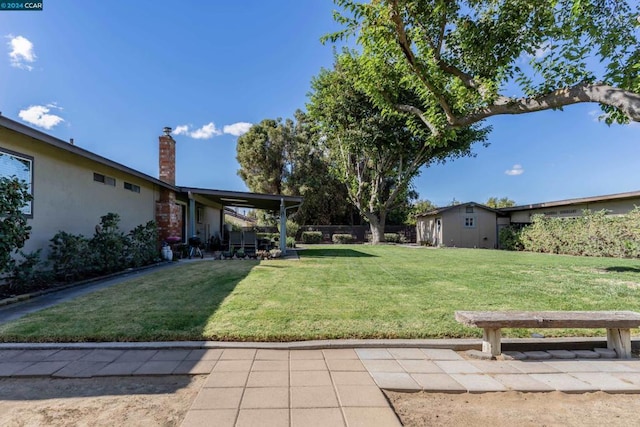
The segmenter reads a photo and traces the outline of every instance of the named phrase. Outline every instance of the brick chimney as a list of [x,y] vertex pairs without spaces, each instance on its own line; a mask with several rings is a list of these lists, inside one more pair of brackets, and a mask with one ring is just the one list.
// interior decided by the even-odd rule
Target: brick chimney
[[172,138],[171,133],[172,129],[168,127],[163,128],[164,135],[159,137],[159,179],[162,181],[175,186],[175,140]]
[[[176,202],[176,194],[174,190],[164,187],[160,189],[159,199],[156,203],[156,215],[155,215],[161,241],[171,237],[181,237],[182,223],[181,207]],[[159,137],[159,179],[168,184],[175,186],[175,140],[171,137],[171,127],[165,127],[163,130],[164,135]]]

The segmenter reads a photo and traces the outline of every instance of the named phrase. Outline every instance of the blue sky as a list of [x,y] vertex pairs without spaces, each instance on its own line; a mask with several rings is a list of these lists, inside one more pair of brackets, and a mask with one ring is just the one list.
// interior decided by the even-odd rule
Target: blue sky
[[[312,77],[333,62],[332,45],[321,45],[319,37],[338,28],[332,18],[333,3],[328,0],[218,1],[213,2],[105,1],[84,1],[44,0],[43,12],[0,12],[0,110],[4,116],[23,122],[64,140],[74,138],[76,145],[153,176],[158,174],[157,139],[165,125],[177,129],[177,181],[178,185],[243,191],[247,189],[236,173],[235,147],[238,134],[249,125],[266,118],[291,117],[297,108],[304,108]],[[566,108],[564,112],[549,112],[493,118],[487,123],[493,126],[488,148],[477,145],[475,158],[465,158],[429,168],[414,183],[420,196],[442,206],[454,200],[484,202],[489,196],[508,197],[521,204],[640,190],[640,124],[608,127],[596,120],[600,109],[593,103]]]

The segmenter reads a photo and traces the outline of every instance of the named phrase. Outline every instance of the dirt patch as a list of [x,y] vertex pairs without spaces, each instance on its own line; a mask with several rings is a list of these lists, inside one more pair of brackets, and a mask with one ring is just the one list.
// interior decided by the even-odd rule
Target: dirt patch
[[168,376],[164,377],[112,377],[81,379],[54,379],[48,378],[0,379],[0,426],[66,426],[70,425],[87,426],[105,426],[124,425],[147,426],[177,426],[182,422],[192,402],[205,381],[206,376]]
[[511,392],[478,394],[412,393],[385,392],[405,427],[442,426],[465,426],[484,425],[496,427],[505,426],[599,426],[605,424],[609,427],[636,425],[640,409],[640,399],[638,395],[630,394],[609,394],[601,392],[578,394],[568,394],[559,392],[543,393],[533,393]]

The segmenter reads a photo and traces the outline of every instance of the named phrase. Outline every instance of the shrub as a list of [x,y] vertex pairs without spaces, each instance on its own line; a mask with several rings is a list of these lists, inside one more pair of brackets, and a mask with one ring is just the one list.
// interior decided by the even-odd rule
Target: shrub
[[539,215],[534,216],[532,224],[524,228],[519,235],[525,251],[590,256],[640,258],[640,208],[636,208],[625,216],[608,216],[605,211],[593,213],[587,210],[583,212],[583,216],[576,218],[550,218]]
[[101,223],[96,228],[95,235],[90,240],[81,235],[74,235],[60,230],[51,240],[49,258],[53,266],[53,274],[57,280],[65,282],[72,281],[123,270],[129,267],[138,267],[149,264],[159,259],[159,253],[157,245],[158,234],[155,222],[150,221],[143,225],[137,226],[126,235],[118,229],[119,216],[113,212],[101,217]]
[[306,244],[314,244],[321,243],[322,239],[322,232],[316,231],[306,231],[302,233],[301,238],[302,242]]
[[355,243],[356,241],[356,237],[350,234],[333,234],[332,237],[332,242],[338,244],[348,244]]
[[139,225],[129,232],[129,241],[127,255],[130,265],[134,267],[138,267],[153,263],[159,258],[158,253],[158,231],[156,223],[152,220],[143,225]]
[[100,225],[96,227],[96,232],[90,242],[89,246],[94,256],[94,264],[99,273],[110,273],[125,269],[127,267],[126,252],[128,241],[127,237],[119,230],[118,225],[120,218],[118,214],[114,213],[109,213],[101,217]]
[[92,269],[92,265],[91,254],[89,248],[89,240],[82,235],[74,235],[60,230],[50,241],[50,252],[48,258],[52,263],[53,267],[53,273],[58,280],[69,281],[80,279],[89,275]]
[[[286,236],[289,237],[296,238],[300,226],[295,222],[293,220],[287,219],[286,224]],[[280,231],[280,224],[278,221],[277,228],[278,226],[278,231]]]
[[40,257],[41,249],[34,252],[29,253],[19,252],[22,257],[22,260],[12,260],[11,265],[10,274],[8,280],[9,288],[12,292],[19,293],[24,293],[34,290],[46,288],[51,283],[53,276],[52,272],[44,270],[42,264]]
[[295,248],[296,246],[296,242],[294,237],[287,237],[286,240],[286,247],[291,248]]
[[404,243],[405,241],[404,235],[402,235],[399,233],[384,233],[385,241],[389,243]]
[[25,241],[29,238],[31,230],[31,226],[27,225],[27,220],[22,210],[26,203],[32,200],[33,198],[29,191],[27,184],[14,176],[13,178],[0,177],[0,237],[0,274],[3,273],[13,267],[12,258],[12,253],[17,253],[24,245]]
[[499,229],[499,244],[501,249],[508,250],[512,250],[521,251],[524,249],[523,245],[521,241],[520,231],[514,227],[510,226]]

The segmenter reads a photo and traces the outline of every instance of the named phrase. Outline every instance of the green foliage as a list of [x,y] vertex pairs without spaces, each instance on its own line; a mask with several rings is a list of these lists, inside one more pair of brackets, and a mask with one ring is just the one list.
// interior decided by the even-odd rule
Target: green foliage
[[[286,224],[286,236],[291,238],[295,239],[300,228],[300,225],[298,224],[294,221],[290,219],[287,219]],[[278,229],[280,232],[280,224],[278,221]]]
[[336,244],[349,244],[356,243],[356,237],[350,234],[333,234],[332,237],[332,242]]
[[[143,225],[139,225],[129,232],[129,238],[127,256],[132,267],[138,267],[153,263],[154,261],[158,260],[158,231],[156,223],[152,220]],[[219,245],[219,238],[216,236]]]
[[397,233],[386,233],[384,234],[385,238],[385,241],[389,243],[405,243],[405,239],[404,235]]
[[[292,216],[298,224],[327,224],[348,222],[351,211],[345,186],[331,173],[326,157],[320,146],[320,136],[306,114],[298,110],[295,114],[294,120],[266,119],[255,125],[245,134],[238,138],[236,153],[240,167],[238,174],[252,192],[304,196],[304,202]],[[275,224],[272,214],[261,213],[262,222],[266,224]]]
[[89,239],[81,235],[75,235],[60,230],[50,241],[50,251],[48,257],[53,266],[53,271],[56,278],[61,281],[71,281],[81,279],[92,273],[93,264],[91,259],[92,255],[89,248]]
[[82,235],[75,235],[60,230],[50,241],[50,250],[48,258],[53,267],[53,275],[58,281],[69,282],[123,270],[130,267],[138,267],[155,262],[159,258],[158,247],[158,234],[155,222],[150,221],[143,225],[137,226],[126,235],[119,230],[118,226],[120,219],[118,214],[110,213],[101,217],[100,225],[96,226],[96,232],[90,240]]
[[27,183],[15,177],[10,178],[4,177],[0,177],[0,274],[5,273],[8,269],[12,267],[12,254],[17,254],[19,250],[23,247],[31,232],[31,226],[27,225],[27,221],[26,217],[21,210],[33,198],[29,191]]
[[121,217],[116,213],[109,213],[101,218],[100,225],[96,228],[96,232],[89,243],[90,250],[94,256],[94,266],[99,274],[106,274],[122,270],[127,264],[126,260],[127,256],[126,251],[128,244],[128,240],[126,235],[120,231],[118,225]]
[[309,244],[317,244],[322,242],[322,232],[316,231],[303,231],[301,237],[302,243]]
[[[362,82],[367,79],[369,57],[360,56],[354,52],[346,51],[336,57],[333,70],[322,70],[312,82],[312,91],[308,106],[309,114],[316,122],[323,137],[324,151],[328,154],[334,172],[346,186],[351,201],[370,224],[375,243],[382,238],[387,216],[391,211],[411,197],[410,184],[424,166],[471,154],[471,144],[484,139],[484,131],[468,128],[453,132],[449,140],[436,144],[430,140],[430,129],[413,115],[385,109],[362,88]],[[410,102],[415,96],[400,84],[400,75],[391,73],[383,83],[388,89],[387,95],[399,102]]]
[[22,259],[11,261],[11,266],[8,279],[8,283],[10,291],[19,294],[31,291],[45,288],[50,285],[53,278],[51,272],[45,270],[40,258],[41,249],[30,253],[20,252]]
[[[324,38],[333,41],[354,35],[365,60],[358,86],[380,107],[390,114],[408,110],[431,128],[433,139],[441,142],[451,138],[451,130],[465,127],[495,115],[518,114],[562,107],[579,102],[596,102],[603,107],[606,123],[640,121],[640,111],[637,106],[640,101],[640,55],[638,35],[640,4],[623,0],[507,0],[503,1],[385,0],[366,2],[351,0],[334,0],[346,13],[335,13],[336,20],[344,29]],[[414,99],[405,103],[395,95],[394,87],[404,88],[414,94]]]
[[438,207],[429,200],[418,200],[412,204],[410,212],[405,223],[408,225],[416,226],[416,215],[417,215],[433,210]]
[[593,213],[587,210],[583,212],[583,216],[576,218],[550,218],[539,215],[534,216],[532,224],[521,231],[520,237],[524,250],[535,252],[604,257],[640,258],[640,208],[637,207],[627,215],[621,216],[608,216],[605,210]]
[[520,232],[521,230],[511,226],[509,226],[500,229],[498,237],[499,239],[499,244],[500,248],[505,250],[520,251],[524,249],[521,239]]
[[507,197],[504,197],[499,199],[496,197],[490,197],[485,204],[487,206],[496,209],[502,208],[511,207],[516,205],[516,202],[512,200]]

